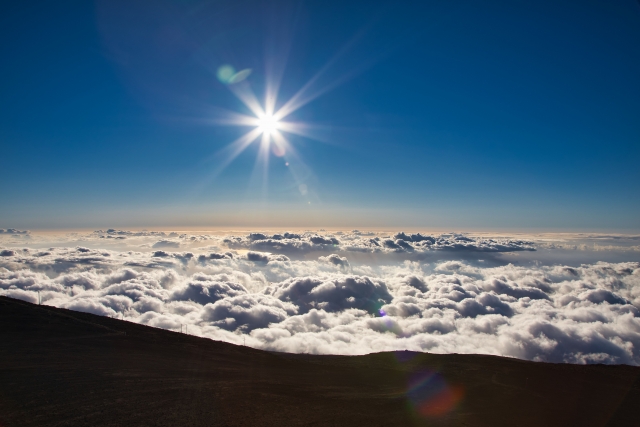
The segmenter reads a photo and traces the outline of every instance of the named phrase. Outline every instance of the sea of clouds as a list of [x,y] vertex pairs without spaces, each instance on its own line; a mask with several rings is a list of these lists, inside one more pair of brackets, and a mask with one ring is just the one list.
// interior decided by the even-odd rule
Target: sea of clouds
[[360,354],[397,349],[441,353],[483,353],[550,362],[640,364],[640,237],[595,235],[502,237],[452,233],[442,234],[359,232],[199,233],[100,230],[89,233],[40,234],[6,228],[0,231],[0,295],[75,310],[119,318],[156,327],[179,331],[268,350],[321,354]]

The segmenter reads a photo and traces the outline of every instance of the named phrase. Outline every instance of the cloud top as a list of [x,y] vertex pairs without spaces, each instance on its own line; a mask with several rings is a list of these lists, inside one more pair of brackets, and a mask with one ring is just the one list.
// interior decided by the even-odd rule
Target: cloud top
[[30,231],[26,230],[20,230],[11,228],[5,229],[1,229],[0,227],[0,235],[20,236],[27,237],[30,235]]
[[[241,237],[219,237],[217,250],[210,246],[194,251],[178,251],[184,245],[155,247],[155,242],[185,242],[194,237],[156,233],[140,237],[108,230],[92,237],[97,241],[106,235],[148,239],[135,250],[96,249],[87,246],[35,248],[13,247],[0,248],[0,294],[35,302],[39,293],[45,304],[102,315],[121,316],[128,320],[157,327],[179,330],[181,325],[189,325],[189,333],[270,350],[330,354],[355,354],[391,350],[496,354],[530,360],[575,363],[615,363],[640,364],[640,262],[598,262],[579,266],[545,265],[484,264],[480,258],[489,251],[529,251],[534,248],[528,240],[475,238],[452,234],[436,236],[400,233],[388,237],[359,233],[324,235],[313,233],[251,234]],[[414,251],[450,251],[453,259],[428,262],[403,259],[377,263],[376,258]],[[349,259],[364,252],[372,255],[374,262]],[[285,255],[303,252],[308,258],[298,260]],[[477,254],[475,258],[454,259],[469,252]],[[204,236],[196,242],[216,241],[214,237]]]
[[223,240],[224,244],[233,249],[244,249],[273,252],[287,254],[318,252],[366,252],[370,253],[409,252],[455,251],[476,252],[498,252],[535,251],[534,243],[526,240],[500,239],[473,237],[453,233],[436,236],[400,232],[387,237],[365,235],[357,230],[354,234],[324,235],[308,232],[298,234],[292,233],[274,234],[254,233],[244,236],[229,236]]

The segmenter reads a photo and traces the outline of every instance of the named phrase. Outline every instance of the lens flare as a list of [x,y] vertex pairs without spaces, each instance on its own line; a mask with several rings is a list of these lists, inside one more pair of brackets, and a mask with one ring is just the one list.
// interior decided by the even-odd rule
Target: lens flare
[[424,417],[439,417],[450,413],[462,399],[464,395],[464,390],[460,387],[449,385],[437,372],[427,370],[416,373],[410,378],[406,394],[409,401],[418,414]]

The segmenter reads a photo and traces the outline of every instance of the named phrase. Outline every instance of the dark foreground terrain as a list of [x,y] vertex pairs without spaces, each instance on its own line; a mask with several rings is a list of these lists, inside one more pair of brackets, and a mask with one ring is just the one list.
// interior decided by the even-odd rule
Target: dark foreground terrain
[[438,355],[403,352],[374,354],[356,357],[293,355],[266,352],[98,316],[42,306],[0,297],[0,426],[284,426],[307,425],[399,426],[424,425],[489,426],[640,426],[640,368],[625,366],[582,366],[535,363],[499,357],[472,355]]

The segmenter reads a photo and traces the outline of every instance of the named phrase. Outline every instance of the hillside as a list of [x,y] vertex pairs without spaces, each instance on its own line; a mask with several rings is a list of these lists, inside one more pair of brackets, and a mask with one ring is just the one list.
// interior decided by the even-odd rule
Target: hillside
[[612,426],[640,424],[640,368],[628,366],[545,364],[492,356],[451,354],[441,355],[404,352],[371,354],[364,356],[321,356],[272,353],[103,317],[0,297],[0,426],[240,426],[351,425],[355,426],[426,425],[487,426]]

